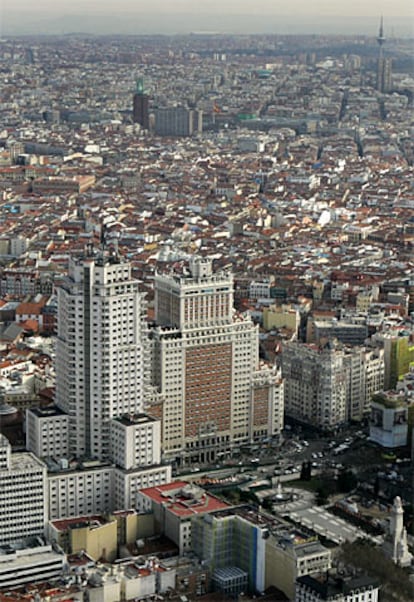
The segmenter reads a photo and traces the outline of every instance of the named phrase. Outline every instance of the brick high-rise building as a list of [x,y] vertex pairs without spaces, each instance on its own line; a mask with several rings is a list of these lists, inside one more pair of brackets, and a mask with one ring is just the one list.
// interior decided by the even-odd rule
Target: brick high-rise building
[[224,454],[241,443],[279,434],[283,419],[283,385],[278,371],[260,362],[258,350],[258,330],[249,317],[238,315],[233,308],[233,279],[231,274],[224,272],[213,273],[211,261],[194,257],[183,273],[157,274],[155,280],[155,306],[157,327],[152,331],[153,351],[153,382],[164,399],[162,414],[162,435],[164,456],[176,458],[178,462],[195,461],[213,461],[218,453]]

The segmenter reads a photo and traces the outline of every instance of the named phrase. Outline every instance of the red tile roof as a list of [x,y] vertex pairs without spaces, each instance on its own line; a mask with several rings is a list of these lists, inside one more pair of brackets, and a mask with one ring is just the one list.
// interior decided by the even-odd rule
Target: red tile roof
[[[229,505],[210,494],[200,488],[183,481],[177,481],[164,485],[142,489],[141,488],[140,492],[157,504],[165,504],[169,511],[178,516],[185,517],[208,512],[226,509]],[[186,489],[195,488],[202,491],[202,495],[198,498],[187,496],[182,491]]]

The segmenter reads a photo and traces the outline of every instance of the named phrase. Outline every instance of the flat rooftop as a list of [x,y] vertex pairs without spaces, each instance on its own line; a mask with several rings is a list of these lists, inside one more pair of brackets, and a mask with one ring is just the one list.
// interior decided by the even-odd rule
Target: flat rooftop
[[212,495],[208,493],[201,488],[183,481],[176,481],[165,485],[143,489],[140,492],[158,504],[164,504],[168,511],[180,517],[188,517],[203,513],[226,509],[231,507]]
[[127,415],[123,415],[115,418],[115,422],[116,421],[126,426],[130,426],[143,424],[156,422],[156,419],[146,414],[135,414],[133,415],[129,414]]
[[82,516],[59,520],[51,521],[51,524],[59,531],[65,531],[68,529],[89,527],[90,529],[97,528],[109,523],[103,516],[99,515],[90,515],[88,516]]
[[55,405],[51,406],[49,406],[33,408],[30,408],[30,412],[31,412],[35,415],[40,418],[46,418],[66,415],[66,413]]

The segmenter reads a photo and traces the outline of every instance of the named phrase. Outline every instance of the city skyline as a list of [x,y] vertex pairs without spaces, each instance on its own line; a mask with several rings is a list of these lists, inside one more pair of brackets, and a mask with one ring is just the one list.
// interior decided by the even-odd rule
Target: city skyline
[[256,2],[246,0],[236,3],[230,0],[225,3],[211,0],[199,8],[188,0],[177,0],[170,2],[155,0],[149,8],[147,3],[122,0],[116,4],[116,11],[110,0],[82,2],[78,0],[71,2],[64,0],[57,4],[47,0],[36,2],[36,12],[30,0],[19,0],[15,2],[4,0],[0,6],[0,35],[33,33],[46,34],[59,34],[79,31],[97,34],[122,33],[152,34],[157,33],[170,34],[197,31],[216,31],[222,33],[303,33],[346,34],[357,33],[376,34],[380,15],[384,17],[387,31],[397,36],[413,35],[414,16],[411,4],[408,0],[399,0],[390,6],[386,1],[357,3],[353,0],[345,5],[341,3],[328,4],[320,0],[310,6],[301,0],[296,0],[288,4],[263,0]]

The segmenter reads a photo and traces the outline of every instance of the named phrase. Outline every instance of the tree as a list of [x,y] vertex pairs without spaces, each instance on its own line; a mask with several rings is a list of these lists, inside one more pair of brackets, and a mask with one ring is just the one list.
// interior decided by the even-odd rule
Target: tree
[[338,476],[338,490],[343,493],[347,493],[356,487],[358,483],[358,480],[355,474],[350,470],[343,470]]

